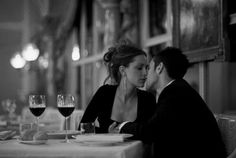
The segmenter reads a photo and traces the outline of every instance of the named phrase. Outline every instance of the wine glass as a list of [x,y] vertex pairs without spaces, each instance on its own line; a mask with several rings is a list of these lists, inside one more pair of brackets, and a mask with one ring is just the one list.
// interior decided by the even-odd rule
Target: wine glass
[[39,131],[39,116],[41,116],[41,114],[45,111],[46,107],[46,102],[45,95],[30,95],[29,98],[29,108],[32,114],[36,117],[37,123],[37,131]]
[[59,94],[57,97],[57,106],[59,111],[65,118],[65,125],[66,133],[65,142],[68,143],[69,143],[69,141],[67,133],[67,118],[71,115],[75,108],[75,99],[72,95],[68,94],[62,95],[64,94]]

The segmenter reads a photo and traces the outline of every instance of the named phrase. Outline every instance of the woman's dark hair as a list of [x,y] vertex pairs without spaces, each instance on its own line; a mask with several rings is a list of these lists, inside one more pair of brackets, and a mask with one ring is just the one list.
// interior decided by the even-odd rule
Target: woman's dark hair
[[158,66],[159,63],[162,62],[166,68],[168,74],[171,78],[175,79],[179,79],[183,78],[183,77],[187,71],[188,67],[189,69],[190,64],[187,58],[182,52],[180,49],[173,47],[167,47],[155,55],[153,58],[155,65],[155,67]]
[[108,73],[108,75],[104,82],[104,85],[108,79],[111,78],[112,81],[115,81],[115,84],[119,84],[121,79],[121,75],[119,71],[119,67],[121,66],[125,66],[125,67],[129,66],[130,63],[134,61],[133,60],[136,56],[141,55],[145,55],[146,57],[146,53],[142,50],[132,45],[124,44],[119,44],[117,45],[109,48],[108,51],[109,52],[106,52],[103,58],[104,62],[107,67]]

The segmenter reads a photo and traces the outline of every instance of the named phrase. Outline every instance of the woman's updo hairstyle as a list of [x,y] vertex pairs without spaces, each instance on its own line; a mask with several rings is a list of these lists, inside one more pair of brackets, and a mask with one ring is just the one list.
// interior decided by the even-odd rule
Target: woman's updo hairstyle
[[132,45],[123,43],[124,44],[119,44],[113,47],[111,47],[107,50],[109,51],[105,53],[103,59],[108,71],[108,75],[104,82],[104,85],[109,78],[110,78],[112,82],[115,82],[115,84],[119,84],[121,79],[121,75],[119,71],[119,67],[122,66],[128,67],[131,62],[133,62],[133,60],[136,56],[141,55],[145,55],[146,57],[146,53],[142,50]]

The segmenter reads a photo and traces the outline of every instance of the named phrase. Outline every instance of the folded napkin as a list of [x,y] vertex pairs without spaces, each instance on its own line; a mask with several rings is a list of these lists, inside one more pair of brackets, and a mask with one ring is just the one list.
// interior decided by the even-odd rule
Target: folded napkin
[[6,130],[8,131],[1,131],[0,134],[0,140],[4,140],[12,138],[14,135],[15,137],[16,131]]
[[132,136],[131,134],[84,134],[82,135],[77,135],[76,138],[77,141],[82,141],[80,142],[87,141],[93,141],[108,142],[122,142],[126,139]]

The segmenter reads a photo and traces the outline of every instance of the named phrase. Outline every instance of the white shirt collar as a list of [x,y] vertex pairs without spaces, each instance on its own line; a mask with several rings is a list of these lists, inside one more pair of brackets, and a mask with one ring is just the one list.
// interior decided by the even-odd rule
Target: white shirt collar
[[[161,92],[162,91],[173,82],[176,80],[172,80],[166,84],[161,91],[157,91],[156,96],[156,101],[158,101],[159,96]],[[159,92],[159,93],[158,94],[158,92]]]
[[170,82],[166,84],[166,85],[163,89],[165,88],[173,82],[176,80],[171,80]]

